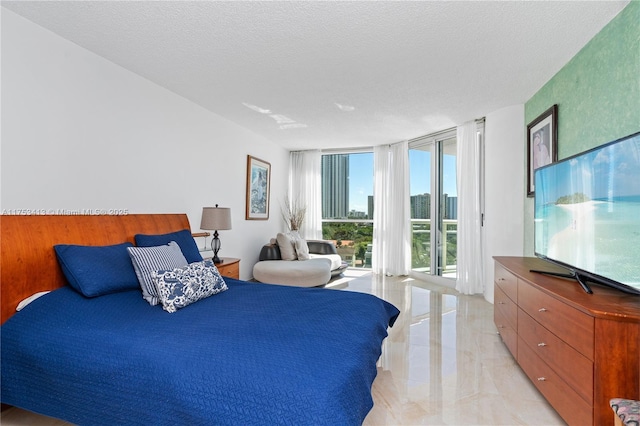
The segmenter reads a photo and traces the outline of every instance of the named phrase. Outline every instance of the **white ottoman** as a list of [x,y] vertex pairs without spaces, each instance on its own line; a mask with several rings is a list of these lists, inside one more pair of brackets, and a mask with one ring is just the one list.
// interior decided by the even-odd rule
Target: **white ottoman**
[[279,260],[270,260],[260,261],[254,265],[253,272],[254,279],[263,283],[276,284],[305,287],[313,287],[327,284],[331,277],[331,260],[324,258],[319,258],[315,259],[289,261]]

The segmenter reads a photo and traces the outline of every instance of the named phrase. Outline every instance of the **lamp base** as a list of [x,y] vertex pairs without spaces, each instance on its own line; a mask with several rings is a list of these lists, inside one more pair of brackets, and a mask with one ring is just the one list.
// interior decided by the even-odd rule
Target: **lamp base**
[[218,256],[218,253],[221,247],[220,241],[218,237],[218,234],[217,229],[214,233],[214,237],[212,241],[212,249],[214,254],[212,259],[214,263],[215,264],[219,264],[223,262]]

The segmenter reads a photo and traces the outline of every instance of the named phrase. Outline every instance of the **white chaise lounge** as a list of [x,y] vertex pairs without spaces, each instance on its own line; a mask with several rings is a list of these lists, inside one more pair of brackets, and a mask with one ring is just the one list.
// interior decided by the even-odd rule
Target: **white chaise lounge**
[[[334,245],[330,241],[316,240],[305,241],[308,247],[309,260],[282,260],[283,258],[278,241],[273,240],[270,244],[263,246],[260,254],[259,261],[254,265],[253,274],[255,280],[265,283],[307,287],[314,287],[326,284],[332,277],[340,274],[347,268],[348,264],[343,262]],[[293,259],[290,255],[285,258]]]

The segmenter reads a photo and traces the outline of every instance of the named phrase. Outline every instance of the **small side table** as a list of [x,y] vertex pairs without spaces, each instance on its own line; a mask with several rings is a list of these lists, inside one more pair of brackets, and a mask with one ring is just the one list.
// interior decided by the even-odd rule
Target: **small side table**
[[236,279],[239,279],[239,268],[240,260],[241,259],[237,258],[221,257],[222,262],[216,265],[217,268],[221,275]]

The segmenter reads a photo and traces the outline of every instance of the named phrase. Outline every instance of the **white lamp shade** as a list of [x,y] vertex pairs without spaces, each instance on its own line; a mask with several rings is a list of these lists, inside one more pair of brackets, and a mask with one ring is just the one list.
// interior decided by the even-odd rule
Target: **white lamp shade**
[[230,208],[218,207],[203,207],[200,229],[207,230],[232,230]]

